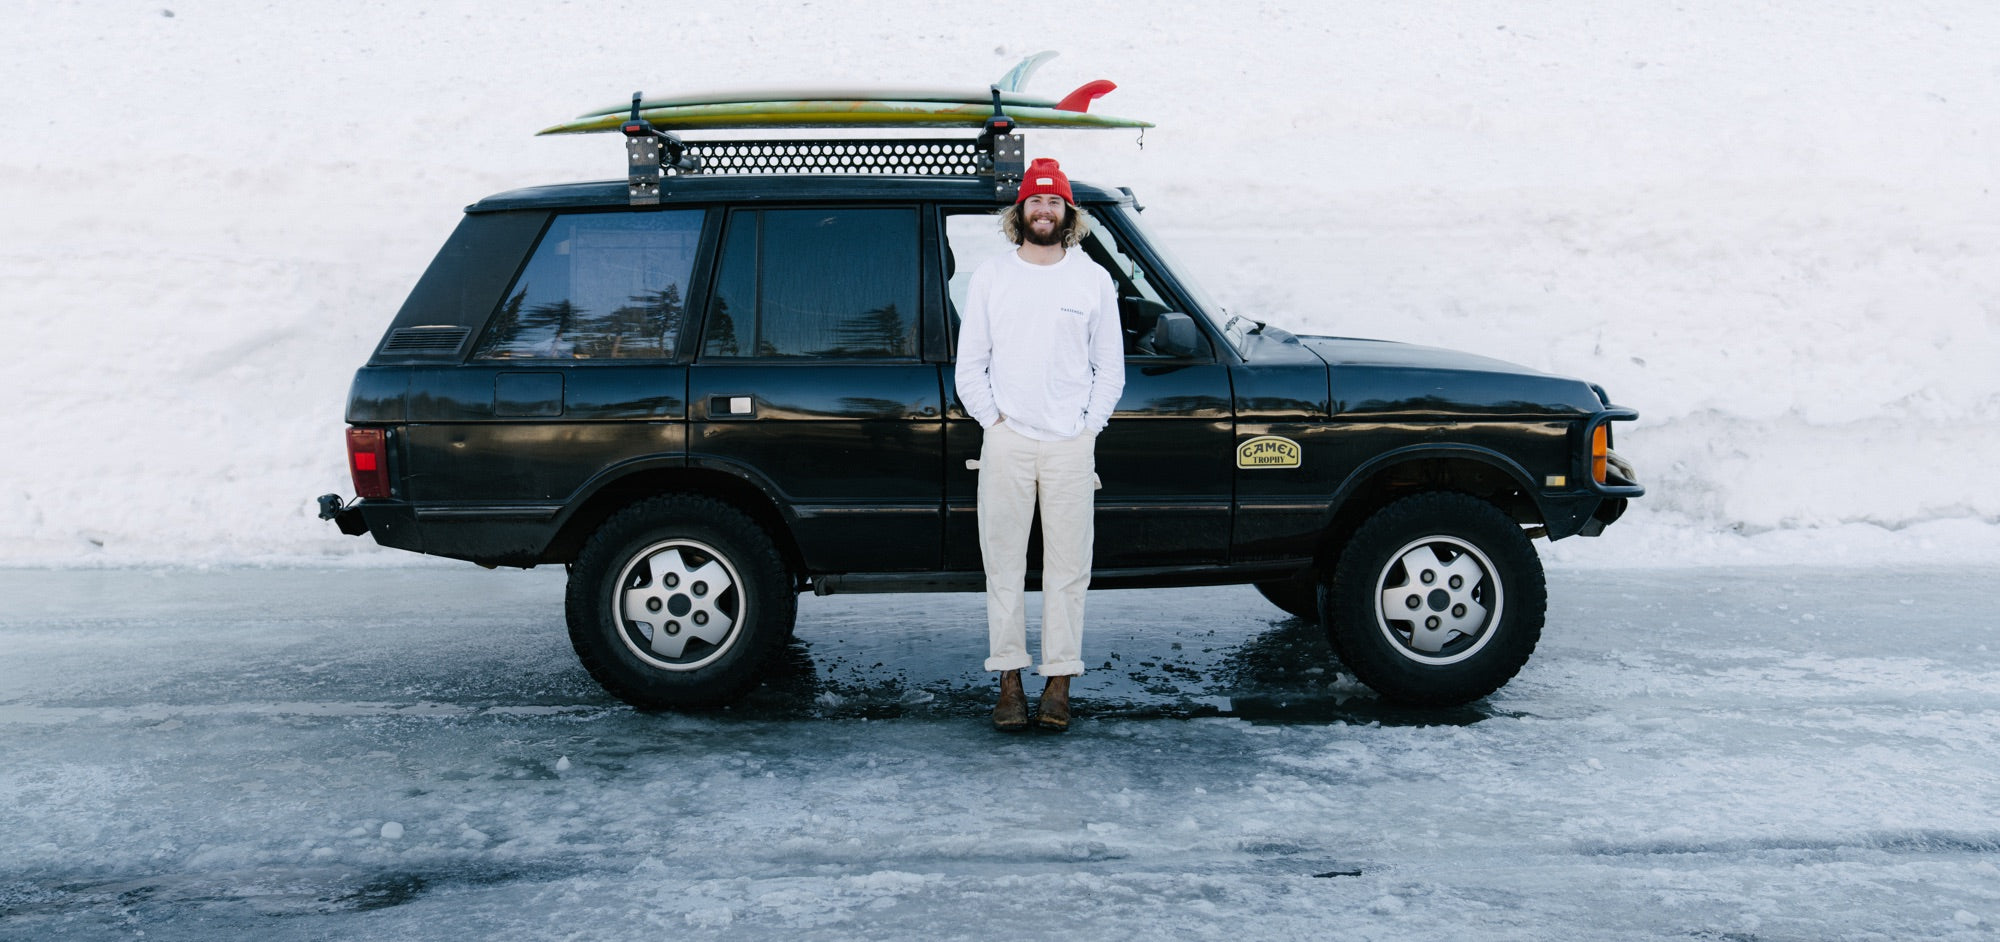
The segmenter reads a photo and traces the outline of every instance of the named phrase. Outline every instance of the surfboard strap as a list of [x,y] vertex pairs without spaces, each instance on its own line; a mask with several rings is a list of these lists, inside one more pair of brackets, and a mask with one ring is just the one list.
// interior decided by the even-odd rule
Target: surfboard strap
[[1016,123],[1005,114],[1002,105],[1002,88],[996,84],[991,87],[993,114],[987,118],[977,142],[977,148],[988,167],[994,181],[996,200],[1010,204],[1017,195],[1025,167],[1025,141],[1016,131]]
[[700,164],[687,156],[685,144],[675,133],[660,130],[640,115],[642,92],[634,91],[630,116],[620,127],[625,137],[628,160],[628,205],[655,205],[660,202],[662,178],[669,167],[684,172],[693,172]]

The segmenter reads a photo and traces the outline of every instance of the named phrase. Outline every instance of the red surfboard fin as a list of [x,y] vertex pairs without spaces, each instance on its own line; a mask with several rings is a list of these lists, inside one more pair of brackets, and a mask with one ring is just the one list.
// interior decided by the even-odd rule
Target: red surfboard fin
[[1086,113],[1091,102],[1114,90],[1117,86],[1112,81],[1099,79],[1089,82],[1079,87],[1060,100],[1055,106],[1057,110]]

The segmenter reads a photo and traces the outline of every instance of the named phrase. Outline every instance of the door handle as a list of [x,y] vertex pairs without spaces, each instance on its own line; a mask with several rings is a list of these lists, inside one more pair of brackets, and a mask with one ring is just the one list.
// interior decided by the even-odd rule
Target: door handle
[[754,417],[755,413],[754,397],[746,396],[716,396],[710,398],[709,413],[711,418],[727,418]]

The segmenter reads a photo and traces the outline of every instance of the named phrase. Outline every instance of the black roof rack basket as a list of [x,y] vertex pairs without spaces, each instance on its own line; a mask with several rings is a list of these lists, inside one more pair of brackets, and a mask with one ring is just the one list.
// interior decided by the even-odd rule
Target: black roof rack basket
[[1016,194],[1025,168],[1025,141],[1001,110],[998,89],[994,93],[994,112],[977,138],[801,139],[684,141],[671,131],[660,130],[638,115],[640,95],[635,92],[632,116],[621,127],[627,143],[629,202],[633,205],[658,204],[666,180],[681,175],[752,174],[900,174],[967,179],[986,178],[993,183],[996,201],[1010,202]]

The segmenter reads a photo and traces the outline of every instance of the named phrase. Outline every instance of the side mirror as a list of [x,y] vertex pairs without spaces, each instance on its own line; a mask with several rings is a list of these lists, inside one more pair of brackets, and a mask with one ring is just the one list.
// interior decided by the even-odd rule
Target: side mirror
[[1196,357],[1205,352],[1206,348],[1195,325],[1188,314],[1176,312],[1168,312],[1159,315],[1153,337],[1153,349],[1160,354],[1177,357]]

